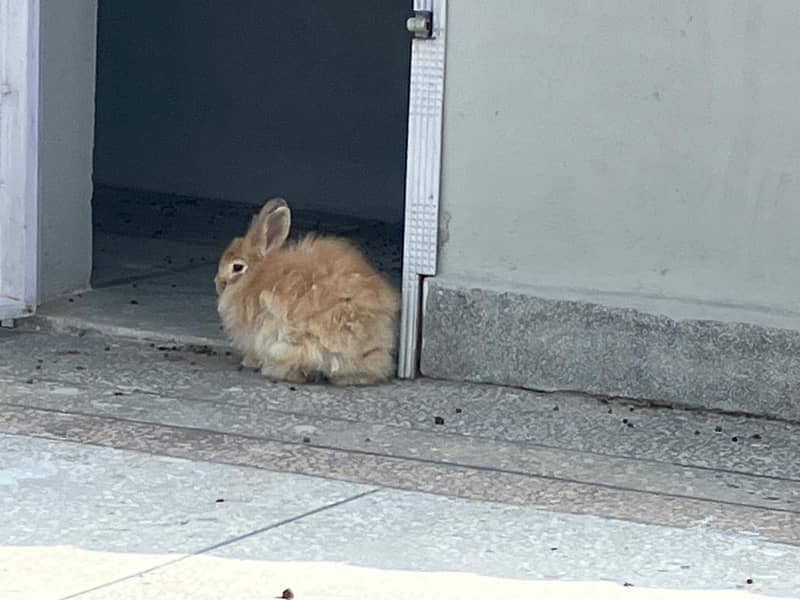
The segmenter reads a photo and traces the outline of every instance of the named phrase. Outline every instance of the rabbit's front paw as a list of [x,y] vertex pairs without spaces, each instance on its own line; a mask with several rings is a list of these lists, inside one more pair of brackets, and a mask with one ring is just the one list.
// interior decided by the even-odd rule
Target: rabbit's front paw
[[261,362],[254,358],[246,354],[241,362],[241,365],[246,368],[258,369],[261,368]]

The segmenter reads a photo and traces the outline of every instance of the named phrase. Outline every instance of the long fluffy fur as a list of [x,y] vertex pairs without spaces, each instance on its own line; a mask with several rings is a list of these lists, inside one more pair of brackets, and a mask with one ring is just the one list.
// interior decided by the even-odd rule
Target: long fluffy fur
[[399,305],[399,295],[373,268],[350,242],[341,238],[308,236],[298,242],[284,244],[263,256],[259,256],[258,224],[254,222],[248,235],[233,241],[220,261],[219,281],[233,261],[242,260],[247,266],[246,271],[234,281],[218,283],[218,310],[226,330],[235,345],[244,355],[246,365],[260,368],[264,375],[272,379],[300,382],[312,380],[321,375],[338,385],[370,384],[386,380],[393,375],[395,360],[395,328]]

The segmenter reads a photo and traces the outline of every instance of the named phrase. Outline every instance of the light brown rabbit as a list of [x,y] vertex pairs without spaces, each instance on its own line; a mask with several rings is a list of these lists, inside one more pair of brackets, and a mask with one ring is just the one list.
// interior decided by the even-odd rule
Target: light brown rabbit
[[284,199],[269,200],[253,219],[245,236],[235,238],[221,256],[215,281],[219,312],[225,329],[236,348],[244,354],[244,366],[259,368],[270,379],[297,382],[316,380],[321,376],[338,385],[372,384],[389,379],[394,372],[395,325],[400,303],[397,292],[381,277],[348,240],[310,235],[297,242],[286,242],[290,230],[291,212]]

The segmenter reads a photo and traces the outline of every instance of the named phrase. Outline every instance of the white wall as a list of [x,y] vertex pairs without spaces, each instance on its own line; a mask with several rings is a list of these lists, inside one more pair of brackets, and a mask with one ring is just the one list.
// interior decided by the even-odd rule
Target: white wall
[[800,311],[800,37],[800,5],[794,0],[729,0],[725,2],[614,0],[604,2],[549,0],[505,0],[495,3],[459,0],[449,3],[442,199],[442,273],[495,279],[509,283],[597,290],[631,296],[669,297]]
[[276,193],[286,196],[294,206],[348,213],[394,221],[402,220],[410,40],[404,26],[411,0],[356,1],[347,3],[307,0],[240,0],[233,4],[219,0],[100,0],[95,183],[256,203]]
[[41,54],[40,227],[39,235],[40,257],[40,300],[46,300],[62,293],[88,287],[91,268],[91,246],[92,147],[93,139],[96,21],[97,0],[41,0]]

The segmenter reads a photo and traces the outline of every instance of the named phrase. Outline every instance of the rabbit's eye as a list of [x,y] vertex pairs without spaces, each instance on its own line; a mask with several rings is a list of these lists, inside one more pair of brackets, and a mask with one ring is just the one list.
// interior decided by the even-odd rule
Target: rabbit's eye
[[232,271],[235,273],[239,273],[244,271],[245,267],[245,265],[241,263],[234,263],[232,266]]

